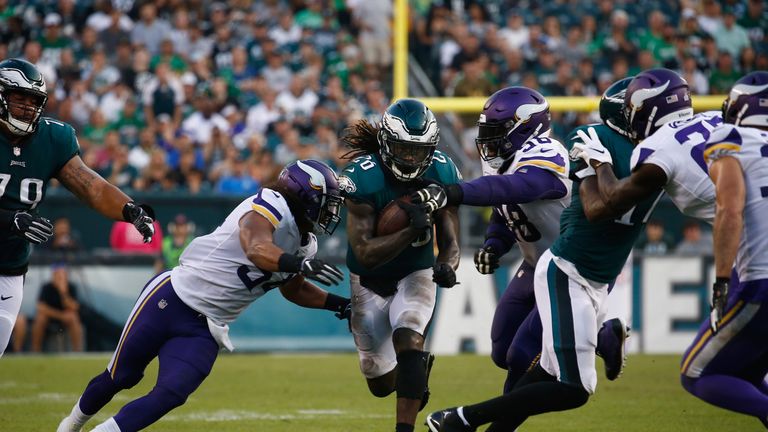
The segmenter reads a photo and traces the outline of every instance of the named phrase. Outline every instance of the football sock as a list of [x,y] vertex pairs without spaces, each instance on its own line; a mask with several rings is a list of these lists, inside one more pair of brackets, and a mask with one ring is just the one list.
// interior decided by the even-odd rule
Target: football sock
[[733,411],[755,416],[763,420],[768,416],[768,395],[762,393],[758,387],[747,381],[733,376],[723,375],[706,375],[695,379],[683,376],[681,381],[685,389],[702,400],[717,406]]
[[112,379],[108,371],[104,371],[103,373],[93,378],[89,383],[81,397],[78,403],[79,408],[81,412],[87,415],[92,415],[96,413],[102,408],[121,390]]
[[576,408],[586,403],[589,395],[583,387],[559,382],[537,365],[534,369],[526,374],[518,383],[517,387],[509,393],[499,397],[477,404],[463,407],[463,415],[470,426],[475,427],[492,422],[497,422],[504,425],[505,430],[513,430],[523,422],[528,416],[549,412],[566,410]]
[[91,432],[121,432],[120,428],[113,417],[109,418],[109,419],[95,427]]
[[414,425],[409,424],[405,423],[397,423],[396,425],[395,432],[414,432]]
[[70,421],[72,430],[80,430],[85,424],[89,420],[94,416],[92,415],[88,415],[83,413],[80,408],[80,400],[74,405],[69,416]]

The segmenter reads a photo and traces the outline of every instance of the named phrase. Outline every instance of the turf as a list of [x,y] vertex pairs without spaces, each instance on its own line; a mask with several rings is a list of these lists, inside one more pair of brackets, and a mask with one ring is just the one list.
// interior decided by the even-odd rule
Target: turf
[[[327,355],[243,355],[221,355],[209,378],[185,404],[148,429],[152,431],[208,432],[219,431],[356,431],[393,431],[394,396],[378,400],[370,395],[358,370],[356,356],[349,354]],[[595,431],[606,432],[659,431],[707,432],[754,431],[763,429],[756,419],[712,407],[684,392],[679,383],[677,375],[679,356],[633,356],[623,377],[613,383],[600,379],[597,393],[585,407],[569,412],[548,414],[529,419],[520,431]],[[108,360],[107,356],[6,356],[0,360],[0,432],[54,431],[58,422],[69,410],[91,377],[102,371]],[[432,373],[432,399],[426,410],[419,415],[416,431],[424,431],[423,418],[430,410],[479,401],[498,393],[505,375],[485,357],[465,355],[438,358]],[[142,384],[118,395],[95,419],[102,420],[113,414],[126,402],[148,392],[156,376],[156,363],[152,363]],[[91,422],[85,429],[90,430],[97,422]]]

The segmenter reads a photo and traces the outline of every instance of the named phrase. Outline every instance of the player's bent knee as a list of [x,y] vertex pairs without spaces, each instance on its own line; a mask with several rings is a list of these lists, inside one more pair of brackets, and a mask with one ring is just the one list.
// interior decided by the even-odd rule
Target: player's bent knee
[[683,374],[682,373],[680,377],[681,379],[681,384],[684,389],[688,392],[692,394],[696,394],[694,392],[694,385],[696,381],[696,379],[690,377]]
[[368,380],[368,386],[370,393],[374,396],[378,398],[383,398],[388,396],[395,390],[393,383],[375,379],[371,380]]
[[134,373],[130,374],[117,374],[112,380],[115,386],[120,390],[129,389],[133,387],[140,382],[144,375],[141,373]]
[[398,369],[396,384],[397,397],[409,399],[421,399],[427,386],[427,376],[426,367],[429,356],[429,352],[414,350],[407,350],[401,352],[397,355]]
[[167,412],[184,404],[190,394],[181,390],[168,388],[163,386],[157,385],[151,392],[160,396],[157,400],[162,400],[164,410]]
[[396,352],[399,352],[409,350],[419,350],[423,347],[424,339],[422,335],[415,331],[409,328],[398,328],[393,333],[393,342]]

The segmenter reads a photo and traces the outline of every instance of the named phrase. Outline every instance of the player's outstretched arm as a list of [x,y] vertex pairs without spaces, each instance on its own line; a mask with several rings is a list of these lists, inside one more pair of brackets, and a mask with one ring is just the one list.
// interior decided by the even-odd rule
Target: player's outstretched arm
[[323,309],[329,310],[335,313],[336,317],[340,319],[349,319],[351,312],[350,299],[333,294],[307,281],[303,276],[298,275],[279,287],[283,297],[295,304],[306,308]]
[[[640,165],[630,176],[621,180],[617,179],[613,171],[612,165],[604,163],[596,167],[597,188],[580,188],[580,194],[587,218],[591,221],[619,217],[636,205],[661,190],[667,183],[666,173],[657,165],[648,163]],[[594,200],[602,200],[604,207],[597,204]],[[601,210],[592,213],[588,212],[588,208]]]
[[709,174],[715,186],[716,204],[716,212],[713,229],[713,235],[716,279],[712,292],[710,324],[713,331],[717,331],[721,320],[726,312],[726,308],[731,270],[737,255],[743,227],[743,212],[745,205],[746,188],[741,165],[736,158],[729,156],[719,158],[710,164]]
[[458,267],[460,258],[459,235],[459,219],[457,207],[447,207],[435,213],[435,220],[436,238],[438,249],[438,255],[433,270],[433,281],[442,287],[450,288],[456,284],[456,278],[455,271]]
[[374,268],[391,260],[397,256],[423,232],[424,226],[419,229],[412,225],[389,235],[374,237],[376,215],[373,207],[367,204],[355,202],[347,198],[346,203],[347,211],[347,231],[351,247],[358,261],[367,268]]
[[58,173],[56,178],[81,200],[104,216],[114,220],[131,222],[143,236],[145,243],[149,242],[154,234],[154,212],[149,206],[134,204],[130,197],[85,165],[81,158],[76,155],[71,158]]
[[274,227],[270,221],[260,214],[252,211],[242,217],[239,224],[240,228],[239,240],[247,258],[258,268],[270,272],[281,272],[298,274],[306,278],[328,285],[337,285],[343,278],[343,274],[338,268],[319,259],[306,258],[286,252],[273,243],[273,237]]

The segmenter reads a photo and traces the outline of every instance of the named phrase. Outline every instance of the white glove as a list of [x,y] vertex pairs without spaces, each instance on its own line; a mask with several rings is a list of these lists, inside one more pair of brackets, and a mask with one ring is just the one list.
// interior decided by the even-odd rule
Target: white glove
[[606,148],[602,145],[595,129],[591,126],[586,134],[583,130],[577,130],[577,135],[582,141],[582,143],[575,143],[572,148],[569,155],[572,160],[582,159],[586,161],[589,166],[593,166],[592,162],[612,164],[612,159],[610,154]]

